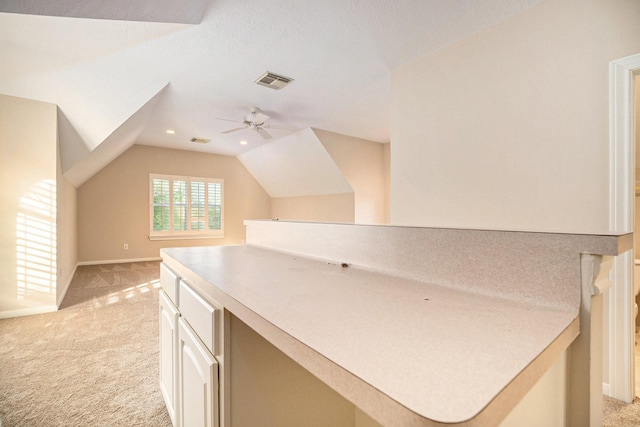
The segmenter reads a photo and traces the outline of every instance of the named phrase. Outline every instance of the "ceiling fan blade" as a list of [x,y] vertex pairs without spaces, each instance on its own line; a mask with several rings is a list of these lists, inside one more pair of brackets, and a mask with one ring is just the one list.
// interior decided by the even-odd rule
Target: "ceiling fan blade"
[[232,122],[237,123],[244,123],[241,121],[228,119],[222,118],[214,118],[217,120]]
[[235,132],[237,131],[246,129],[246,127],[238,127],[240,128],[236,128],[221,132],[221,133],[225,134]]
[[271,139],[272,137],[266,130],[260,127],[256,127],[256,132],[261,135],[264,139]]
[[281,130],[292,131],[296,131],[297,129],[289,127],[284,126],[274,125],[268,124],[270,125],[267,125],[263,126],[270,129]]

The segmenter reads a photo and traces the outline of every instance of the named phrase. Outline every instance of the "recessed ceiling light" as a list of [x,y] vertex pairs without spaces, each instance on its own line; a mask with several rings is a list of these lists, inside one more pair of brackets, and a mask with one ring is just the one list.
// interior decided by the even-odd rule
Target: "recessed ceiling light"
[[166,131],[165,129],[165,133],[170,134],[175,134],[175,130],[171,129],[167,129]]
[[243,145],[247,145],[249,143],[245,140],[243,140],[239,142],[241,143],[239,144]]

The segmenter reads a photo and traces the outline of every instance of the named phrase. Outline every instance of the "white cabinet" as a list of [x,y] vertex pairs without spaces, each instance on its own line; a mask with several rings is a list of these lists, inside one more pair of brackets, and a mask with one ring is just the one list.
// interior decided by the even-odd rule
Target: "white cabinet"
[[216,356],[220,356],[220,348],[219,339],[221,334],[219,317],[221,311],[203,298],[187,283],[183,280],[179,280],[179,296],[180,300],[179,307],[181,314],[187,321],[196,334],[210,352]]
[[159,328],[160,364],[159,368],[160,388],[169,414],[174,427],[220,427],[219,366],[214,354],[221,358],[222,309],[210,303],[163,263],[160,276],[162,288],[159,293]]
[[165,401],[167,409],[173,425],[177,427],[177,421],[179,417],[178,408],[176,404],[177,400],[177,390],[178,342],[178,319],[180,315],[177,309],[162,289],[159,293],[159,346],[160,364],[159,371],[161,392]]
[[186,427],[218,427],[219,423],[218,417],[219,411],[218,404],[219,400],[218,393],[218,363],[182,316],[178,319],[179,339],[178,349],[179,357],[178,382],[179,392],[179,425]]
[[164,264],[160,264],[160,278],[161,286],[164,291],[174,305],[178,307],[179,299],[178,289],[179,277],[171,269]]

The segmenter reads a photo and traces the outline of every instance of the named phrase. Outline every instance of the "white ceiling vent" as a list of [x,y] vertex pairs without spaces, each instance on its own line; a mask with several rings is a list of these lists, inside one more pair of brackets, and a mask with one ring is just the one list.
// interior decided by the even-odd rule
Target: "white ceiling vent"
[[275,74],[267,71],[255,80],[255,83],[262,86],[268,87],[272,89],[279,90],[286,86],[295,79]]

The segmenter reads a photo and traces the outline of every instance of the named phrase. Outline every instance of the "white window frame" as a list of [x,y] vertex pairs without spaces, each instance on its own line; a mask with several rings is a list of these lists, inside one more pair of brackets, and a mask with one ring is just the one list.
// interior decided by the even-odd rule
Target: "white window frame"
[[[149,174],[149,240],[156,240],[189,239],[218,238],[224,238],[224,179],[157,174]],[[187,181],[187,200],[190,201],[191,193],[191,182],[201,182],[205,184],[206,189],[209,183],[221,184],[221,226],[219,230],[191,230],[191,203],[187,202],[187,230],[174,230],[173,222],[174,218],[173,213],[173,199],[174,181]],[[159,231],[154,229],[154,194],[153,183],[154,179],[161,179],[169,181],[169,230]],[[205,225],[208,221],[208,209],[206,209],[207,203],[205,198]],[[205,190],[206,198],[209,192]]]

